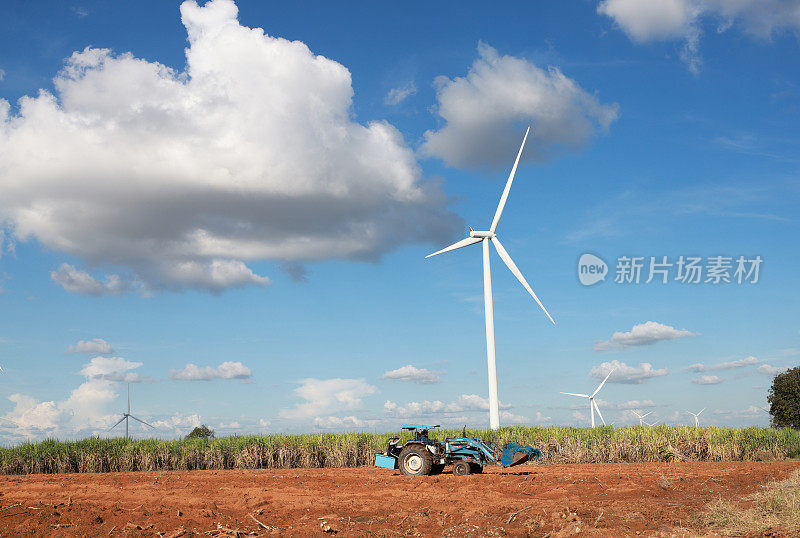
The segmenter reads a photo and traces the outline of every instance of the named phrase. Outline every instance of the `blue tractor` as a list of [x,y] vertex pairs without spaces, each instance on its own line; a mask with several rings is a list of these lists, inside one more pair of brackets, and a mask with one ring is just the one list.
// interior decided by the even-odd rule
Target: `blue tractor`
[[484,464],[494,464],[509,467],[525,463],[531,458],[539,459],[541,455],[540,449],[509,442],[502,450],[495,444],[477,437],[471,437],[462,432],[462,437],[445,439],[443,442],[429,437],[429,430],[440,426],[410,425],[403,425],[403,437],[394,437],[389,440],[385,454],[376,454],[375,466],[399,470],[406,475],[427,475],[441,473],[447,465],[453,465],[453,475],[460,476],[482,472]]

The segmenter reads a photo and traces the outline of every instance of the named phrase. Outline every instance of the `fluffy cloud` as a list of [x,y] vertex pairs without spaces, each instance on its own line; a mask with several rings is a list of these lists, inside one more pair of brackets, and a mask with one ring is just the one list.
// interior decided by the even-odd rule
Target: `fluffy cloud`
[[540,412],[537,411],[536,414],[534,421],[538,423],[545,423],[552,422],[552,418],[550,416],[546,416]]
[[597,11],[614,19],[617,24],[633,39],[640,42],[645,42],[667,38],[679,37],[685,34],[696,17],[693,0],[604,0],[598,6]]
[[112,274],[106,275],[104,283],[94,277],[86,271],[77,269],[72,265],[64,263],[56,270],[50,273],[51,279],[69,292],[96,296],[109,295],[118,295],[126,293],[138,285],[136,282],[124,279],[119,274]]
[[594,378],[603,380],[613,368],[614,372],[608,379],[608,383],[641,384],[646,382],[651,378],[668,375],[668,368],[654,369],[650,363],[639,363],[639,367],[630,366],[617,360],[607,362],[603,362],[601,365],[593,367],[589,375]]
[[315,427],[322,429],[334,429],[338,430],[368,427],[372,421],[362,420],[354,416],[337,417],[335,416],[328,416],[326,417],[318,417],[314,419],[313,423]]
[[433,384],[441,382],[441,379],[437,373],[424,369],[417,368],[412,365],[407,365],[395,370],[385,372],[381,378],[381,379],[392,380],[397,380],[416,383],[417,384]]
[[290,265],[329,259],[372,260],[408,241],[440,243],[451,238],[461,220],[445,208],[446,198],[439,187],[425,180],[414,155],[397,129],[382,120],[363,125],[353,121],[351,72],[333,60],[313,54],[303,42],[284,40],[238,24],[236,5],[230,0],[213,0],[200,7],[192,0],[181,4],[181,17],[188,34],[185,71],[177,72],[162,64],[90,47],[73,54],[53,81],[55,90],[21,98],[18,113],[10,113],[9,102],[0,99],[0,190],[0,222],[8,222],[16,240],[36,239],[46,247],[71,255],[102,271],[121,270],[103,280],[66,264],[53,273],[53,279],[70,291],[99,295],[128,291],[141,282],[148,290],[192,288],[215,291],[237,286],[265,285],[268,279],[255,273],[247,264],[263,259]]
[[597,342],[593,348],[597,351],[603,351],[614,348],[623,348],[635,346],[650,345],[662,341],[692,336],[696,336],[696,334],[684,329],[676,329],[673,327],[652,321],[648,321],[644,323],[635,325],[629,332],[615,332],[610,340]]
[[292,408],[280,410],[280,417],[296,420],[307,420],[330,415],[341,411],[358,409],[361,405],[363,398],[376,392],[376,387],[367,383],[364,379],[347,379],[337,378],[324,380],[309,378],[301,381],[300,386],[294,390],[294,394],[305,401]]
[[185,367],[179,370],[174,369],[170,370],[169,377],[176,380],[198,381],[207,381],[215,379],[248,379],[252,377],[252,373],[250,369],[238,361],[225,361],[217,367],[206,366],[201,367],[189,362]]
[[733,26],[739,27],[747,33],[762,38],[770,38],[775,32],[783,30],[800,30],[800,1],[795,0],[604,0],[598,5],[597,12],[611,17],[630,38],[638,42],[647,42],[669,39],[681,39],[684,43],[681,56],[692,71],[697,72],[701,63],[698,52],[702,21],[707,20],[716,23],[717,32],[722,32]]
[[171,417],[161,420],[152,421],[152,425],[162,431],[167,430],[173,433],[179,433],[184,435],[202,424],[201,418],[199,414],[184,415],[180,413],[174,413]]
[[29,396],[21,394],[11,394],[8,399],[15,405],[3,418],[17,425],[13,433],[26,436],[70,436],[78,434],[100,433],[106,430],[119,417],[112,413],[111,405],[119,396],[117,389],[120,381],[132,381],[139,380],[139,376],[131,371],[140,367],[141,363],[131,362],[119,357],[95,357],[86,364],[80,372],[86,379],[63,401],[39,401]]
[[[470,412],[486,412],[490,409],[488,399],[475,394],[462,394],[455,401],[448,403],[437,400],[431,401],[409,402],[401,406],[394,402],[387,400],[384,404],[384,414],[404,418],[427,416],[438,414],[448,414]],[[509,409],[513,406],[501,402],[499,405],[500,409],[505,410]],[[509,412],[505,416],[512,417]],[[505,414],[501,411],[501,417]]]
[[522,160],[545,160],[567,149],[575,149],[584,146],[598,130],[606,130],[619,115],[618,105],[602,105],[593,94],[586,91],[556,68],[542,69],[523,59],[510,56],[500,56],[494,48],[480,42],[478,49],[479,55],[465,77],[448,78],[443,76],[437,77],[437,111],[446,124],[438,131],[426,131],[421,149],[425,154],[442,158],[451,166],[462,167],[509,166],[520,143],[525,125],[533,124]]
[[691,382],[695,384],[702,385],[711,385],[723,383],[723,379],[715,375],[705,375],[698,378],[691,379]]
[[770,376],[774,376],[785,371],[789,369],[788,367],[776,367],[766,364],[765,364],[756,369],[759,373]]
[[138,382],[142,380],[138,373],[131,372],[143,365],[141,362],[132,362],[120,357],[96,357],[84,366],[80,373],[90,379],[95,379],[119,382]]
[[113,353],[114,351],[111,345],[101,338],[97,338],[90,340],[80,340],[75,344],[68,347],[68,353],[78,353],[99,354],[104,355]]
[[760,360],[753,356],[749,356],[745,358],[721,363],[708,367],[701,363],[693,364],[686,368],[685,371],[696,372],[723,370],[735,369],[757,364],[761,362]]
[[607,402],[598,398],[596,400],[599,406],[610,409],[625,410],[634,410],[639,411],[643,409],[656,407],[654,400],[630,400],[625,402],[617,403]]
[[403,86],[390,89],[383,102],[388,105],[398,105],[407,98],[417,93],[417,88],[413,81]]

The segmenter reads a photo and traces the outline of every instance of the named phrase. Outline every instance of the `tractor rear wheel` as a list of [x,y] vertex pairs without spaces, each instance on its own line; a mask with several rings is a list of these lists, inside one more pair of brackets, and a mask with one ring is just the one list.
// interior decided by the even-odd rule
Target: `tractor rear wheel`
[[426,447],[419,445],[405,446],[400,453],[399,460],[399,467],[402,474],[409,475],[426,475],[430,474],[433,466],[433,459],[431,454]]
[[471,466],[468,462],[460,461],[454,464],[453,469],[453,474],[456,476],[463,476],[468,475],[472,472]]

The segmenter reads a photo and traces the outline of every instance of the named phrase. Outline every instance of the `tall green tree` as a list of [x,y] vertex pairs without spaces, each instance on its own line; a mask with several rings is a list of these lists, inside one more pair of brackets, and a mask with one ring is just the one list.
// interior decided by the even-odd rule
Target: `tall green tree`
[[775,376],[772,385],[769,390],[768,401],[770,404],[771,423],[773,427],[790,427],[800,429],[800,365]]
[[200,438],[209,438],[214,437],[215,433],[207,425],[203,424],[203,425],[196,427],[187,435],[187,439]]

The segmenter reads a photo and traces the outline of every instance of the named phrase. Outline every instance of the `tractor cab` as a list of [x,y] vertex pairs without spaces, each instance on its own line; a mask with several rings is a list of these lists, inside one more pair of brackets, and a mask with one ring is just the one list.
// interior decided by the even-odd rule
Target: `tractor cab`
[[430,429],[439,428],[440,425],[431,426],[419,425],[403,425],[400,429],[404,432],[408,432],[408,434],[403,436],[403,441],[406,443],[410,441],[414,441],[422,443],[426,445],[433,443],[429,438],[428,434]]

